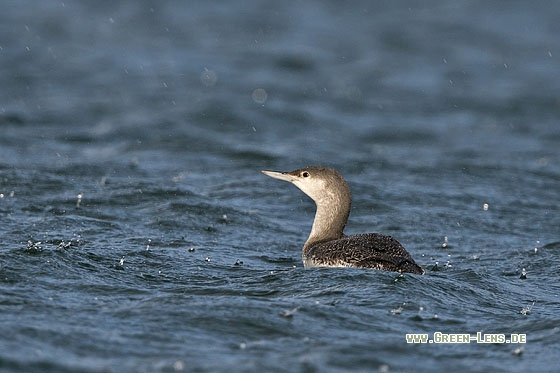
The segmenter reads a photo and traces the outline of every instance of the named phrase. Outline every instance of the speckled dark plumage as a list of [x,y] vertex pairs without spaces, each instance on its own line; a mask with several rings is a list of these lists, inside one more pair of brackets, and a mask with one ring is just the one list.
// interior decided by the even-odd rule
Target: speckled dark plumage
[[417,265],[411,256],[399,242],[390,236],[372,233],[345,236],[339,239],[316,243],[303,251],[303,260],[308,263],[308,266],[322,266],[345,267],[368,268],[388,271],[403,272],[418,274],[424,274],[423,268]]

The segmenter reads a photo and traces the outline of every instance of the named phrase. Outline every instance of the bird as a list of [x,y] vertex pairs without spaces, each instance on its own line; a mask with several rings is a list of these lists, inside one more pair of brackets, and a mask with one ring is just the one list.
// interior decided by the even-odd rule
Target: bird
[[267,176],[292,183],[314,201],[316,205],[316,211],[310,234],[302,249],[302,258],[304,267],[346,267],[363,268],[404,273],[424,274],[426,270],[417,264],[408,252],[397,240],[390,236],[377,233],[370,233],[347,235],[343,232],[349,216],[351,207],[351,193],[349,185],[338,171],[333,168],[318,166],[309,166],[289,172],[284,172],[265,170],[261,171]]

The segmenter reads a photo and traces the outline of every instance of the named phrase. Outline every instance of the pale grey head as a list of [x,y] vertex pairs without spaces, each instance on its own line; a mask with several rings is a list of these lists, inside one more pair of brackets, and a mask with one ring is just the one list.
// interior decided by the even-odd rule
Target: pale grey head
[[261,171],[266,175],[281,180],[287,181],[293,184],[316,202],[317,209],[311,232],[304,246],[304,249],[313,245],[319,242],[334,240],[341,238],[350,212],[351,202],[351,194],[349,186],[341,175],[335,169],[321,166],[311,166],[289,172]]

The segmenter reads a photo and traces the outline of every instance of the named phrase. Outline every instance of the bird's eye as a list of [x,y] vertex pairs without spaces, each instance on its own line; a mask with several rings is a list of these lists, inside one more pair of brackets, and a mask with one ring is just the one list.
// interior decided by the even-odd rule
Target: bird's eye
[[309,177],[309,173],[307,171],[303,171],[305,172],[302,172],[302,177],[306,178]]

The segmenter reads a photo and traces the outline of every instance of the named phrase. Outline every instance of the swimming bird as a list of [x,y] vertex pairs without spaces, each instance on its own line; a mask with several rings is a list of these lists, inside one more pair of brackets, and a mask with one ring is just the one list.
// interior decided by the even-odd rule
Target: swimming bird
[[314,200],[316,207],[316,212],[311,231],[309,236],[303,247],[302,258],[305,267],[346,267],[367,268],[388,271],[424,274],[424,269],[417,264],[403,246],[396,240],[390,236],[374,233],[347,235],[343,233],[351,209],[351,192],[347,183],[338,171],[332,168],[317,166],[310,166],[289,172],[282,172],[262,170],[265,175],[292,183],[307,195]]

